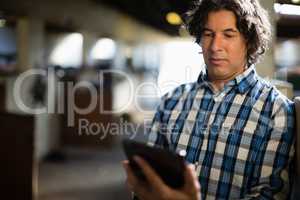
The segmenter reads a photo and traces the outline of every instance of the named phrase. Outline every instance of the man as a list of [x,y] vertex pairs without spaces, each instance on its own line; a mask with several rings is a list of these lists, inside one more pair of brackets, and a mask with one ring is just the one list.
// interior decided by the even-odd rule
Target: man
[[185,159],[190,163],[196,164],[194,168],[187,164],[185,175],[185,186],[179,190],[175,190],[167,186],[146,162],[137,156],[136,160],[146,175],[148,181],[146,185],[139,182],[130,169],[128,161],[124,161],[124,168],[126,169],[128,185],[139,198],[145,200],[170,199],[174,200],[203,199],[287,199],[289,195],[291,162],[294,152],[293,142],[294,106],[287,98],[257,75],[255,71],[254,65],[267,49],[267,44],[270,39],[270,24],[266,13],[257,0],[203,0],[189,13],[186,23],[188,31],[196,38],[196,42],[201,45],[206,66],[206,72],[201,73],[197,82],[180,86],[172,92],[164,96],[153,121],[148,144],[161,146],[176,151],[185,149],[187,153]]

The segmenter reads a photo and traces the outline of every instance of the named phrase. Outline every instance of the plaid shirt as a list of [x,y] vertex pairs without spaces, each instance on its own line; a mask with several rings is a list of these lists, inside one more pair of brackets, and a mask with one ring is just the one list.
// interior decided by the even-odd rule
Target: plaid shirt
[[294,124],[294,104],[277,90],[258,76],[253,65],[244,72],[226,84],[223,90],[219,92],[213,92],[212,86],[208,81],[206,73],[201,73],[197,82],[182,85],[164,96],[160,105],[154,117],[149,136],[149,145],[156,145],[176,151],[186,150],[186,161],[196,164],[196,172],[199,178],[202,199],[287,199],[289,195],[291,162],[294,154],[294,136],[293,132]]

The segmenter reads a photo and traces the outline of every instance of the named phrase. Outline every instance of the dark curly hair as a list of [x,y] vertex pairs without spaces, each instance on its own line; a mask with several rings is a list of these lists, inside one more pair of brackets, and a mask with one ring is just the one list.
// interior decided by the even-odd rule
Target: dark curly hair
[[243,35],[246,40],[247,44],[247,62],[249,65],[257,63],[258,61],[268,48],[269,41],[271,40],[271,27],[269,19],[268,14],[264,8],[260,4],[257,0],[199,0],[194,3],[191,9],[186,13],[185,12],[184,21],[185,21],[184,25],[190,34],[196,39],[196,43],[200,44],[201,39],[205,24],[206,24],[209,13],[213,11],[226,10],[232,11],[235,15],[237,19],[237,23],[236,25],[238,29]]

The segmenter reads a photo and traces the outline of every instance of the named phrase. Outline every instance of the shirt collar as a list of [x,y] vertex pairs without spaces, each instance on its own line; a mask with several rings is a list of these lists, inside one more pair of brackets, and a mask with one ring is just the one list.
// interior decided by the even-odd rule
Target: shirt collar
[[[226,84],[225,87],[229,86],[236,87],[237,91],[242,94],[246,93],[257,81],[258,79],[254,64],[250,66],[244,72],[240,74]],[[202,70],[198,78],[197,82],[198,84],[208,86],[209,84],[208,76],[207,74],[207,70],[205,67],[205,70]]]

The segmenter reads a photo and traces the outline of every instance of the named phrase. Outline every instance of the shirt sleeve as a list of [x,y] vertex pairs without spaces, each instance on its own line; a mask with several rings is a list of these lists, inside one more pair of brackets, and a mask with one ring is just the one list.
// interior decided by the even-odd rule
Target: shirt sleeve
[[247,193],[244,199],[288,199],[290,194],[291,182],[291,177],[292,162],[295,150],[294,149],[294,129],[295,109],[293,103],[283,103],[273,112],[270,127],[270,136],[260,154],[260,159],[255,160],[254,173],[254,177]]
[[163,99],[158,107],[156,112],[154,116],[151,124],[147,131],[148,133],[148,139],[147,144],[150,146],[158,146],[164,148],[169,148],[169,143],[166,136],[166,125],[163,121],[164,114],[165,110],[165,105],[166,101],[167,100]]
[[[147,145],[152,146],[158,146],[164,148],[169,148],[169,143],[166,136],[165,131],[165,124],[163,121],[164,114],[167,101],[168,94],[166,94],[166,95],[162,97],[160,104],[157,108],[151,123],[150,125],[146,127],[148,136]],[[139,200],[138,196],[133,192],[132,193],[132,200]]]
[[166,149],[170,149],[171,147],[170,148],[171,143],[169,138],[171,133],[168,130],[168,124],[171,114],[174,110],[180,101],[182,97],[188,90],[192,88],[192,86],[188,84],[183,84],[178,87],[164,95],[161,99],[161,102],[157,109],[150,127],[147,132],[148,134],[148,140],[147,144],[150,146],[156,146],[161,147]]

